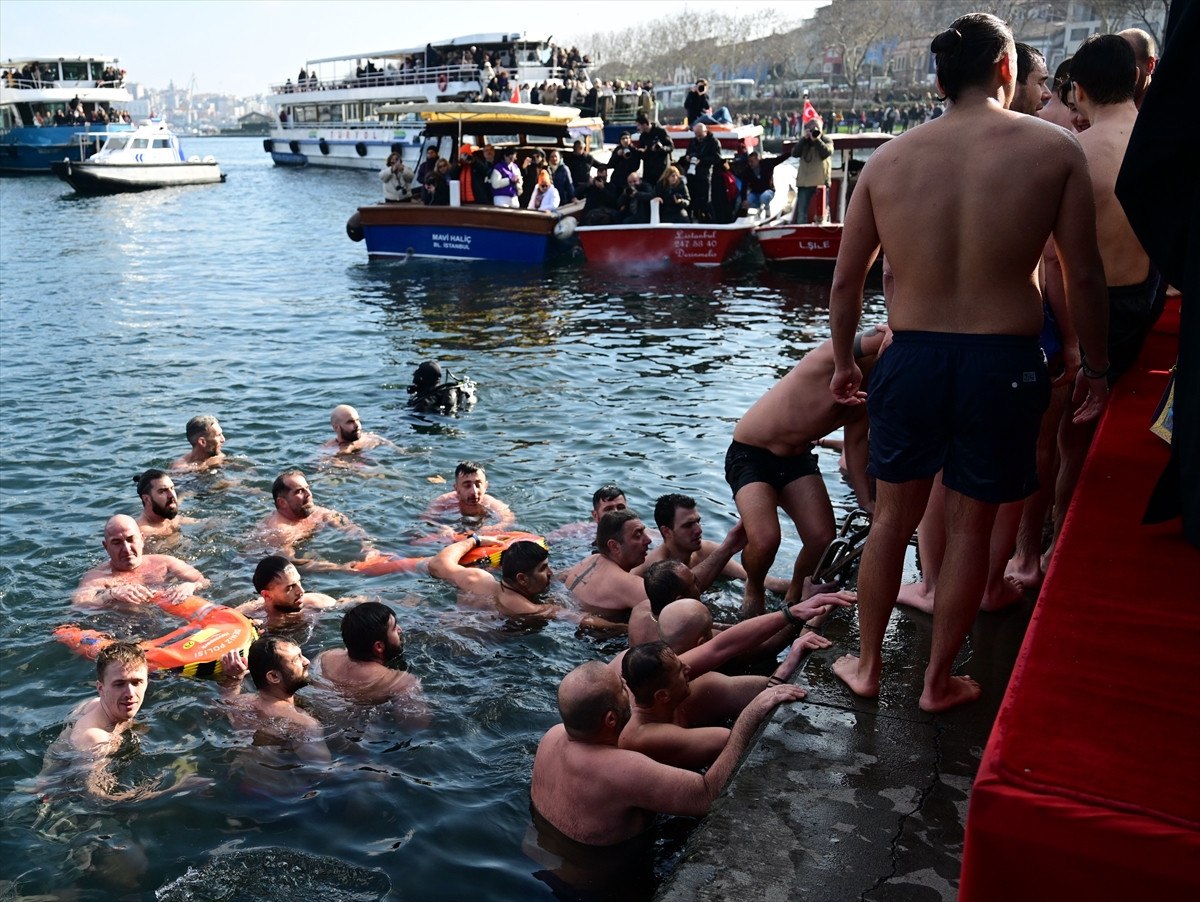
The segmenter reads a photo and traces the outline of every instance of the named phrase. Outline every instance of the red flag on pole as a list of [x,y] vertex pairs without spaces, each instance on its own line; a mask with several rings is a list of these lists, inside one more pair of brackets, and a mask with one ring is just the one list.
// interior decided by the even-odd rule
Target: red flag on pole
[[520,103],[520,96],[519,89],[516,83],[514,83],[512,91],[510,98],[510,103]]
[[821,121],[821,118],[809,100],[805,98],[802,115],[802,128],[807,126],[808,123],[813,120]]

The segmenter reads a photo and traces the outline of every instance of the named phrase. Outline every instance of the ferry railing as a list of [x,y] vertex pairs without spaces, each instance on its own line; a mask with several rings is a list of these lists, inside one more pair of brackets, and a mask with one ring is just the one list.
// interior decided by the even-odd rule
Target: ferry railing
[[[323,80],[319,78],[271,85],[270,90],[275,94],[308,93],[318,91],[400,85],[438,84],[442,78],[448,86],[452,82],[474,82],[483,87],[486,83],[483,71],[472,64],[453,64],[436,67],[420,67],[413,69],[386,69]],[[525,72],[537,71],[537,75],[523,76],[520,66],[509,70],[509,84],[549,80],[564,82],[578,80],[587,82],[587,71],[537,65],[530,65]]]

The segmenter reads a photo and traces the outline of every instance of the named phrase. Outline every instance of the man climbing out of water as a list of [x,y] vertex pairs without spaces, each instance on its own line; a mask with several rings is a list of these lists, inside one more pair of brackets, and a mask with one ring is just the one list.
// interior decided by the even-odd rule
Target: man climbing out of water
[[197,523],[196,519],[181,515],[178,499],[173,481],[167,474],[160,470],[151,468],[133,477],[143,508],[136,522],[144,538],[149,537],[164,537],[178,532],[183,525]]
[[343,404],[334,408],[330,416],[330,423],[335,437],[325,442],[322,447],[330,449],[334,455],[349,455],[373,449],[382,445],[395,446],[389,440],[375,433],[363,431],[357,410],[352,406]]
[[102,544],[109,557],[108,562],[92,569],[84,575],[72,599],[73,605],[81,607],[96,607],[116,603],[135,605],[149,603],[158,593],[167,592],[174,598],[186,598],[210,582],[194,567],[170,555],[143,553],[144,540],[137,522],[125,515],[115,515],[106,522]]
[[548,562],[549,552],[539,543],[525,540],[513,542],[501,555],[501,578],[498,582],[486,569],[461,565],[461,560],[469,551],[482,546],[500,544],[487,536],[475,535],[446,547],[429,562],[429,573],[435,577],[451,583],[458,588],[461,600],[468,604],[482,602],[507,618],[540,620],[561,619],[573,621],[586,628],[626,630],[626,625],[591,614],[582,613],[543,599],[554,576]]
[[532,803],[538,815],[561,833],[579,843],[601,846],[613,845],[643,833],[652,825],[655,813],[703,816],[726,784],[759,725],[778,704],[800,698],[803,690],[786,684],[761,691],[740,713],[720,754],[704,775],[662,764],[642,754],[617,747],[621,733],[631,716],[631,706],[621,678],[601,662],[591,662],[578,666],[564,678],[557,692],[561,723],[551,728],[540,741],[534,760],[530,790]]
[[202,415],[191,418],[186,425],[186,437],[191,446],[189,453],[175,461],[171,468],[175,470],[190,470],[201,471],[221,466],[227,458],[222,450],[225,439],[219,423],[215,417],[210,415]]
[[[627,509],[608,512],[601,519],[597,528],[596,545],[598,551],[571,568],[564,575],[564,582],[585,608],[610,618],[627,619],[629,611],[647,599],[644,580],[631,572],[644,562],[650,541],[644,524],[633,511]],[[742,549],[745,539],[744,531],[739,521],[729,533],[715,552],[704,559],[693,571],[699,591],[706,591],[733,555]]]
[[[764,612],[766,580],[782,539],[777,508],[788,513],[803,544],[795,562],[784,603],[793,603],[836,533],[832,505],[818,468],[814,444],[839,427],[843,427],[847,478],[861,508],[871,512],[875,504],[867,471],[867,414],[863,406],[839,403],[824,390],[835,371],[832,342],[827,341],[805,355],[803,359],[747,411],[735,428],[725,460],[725,474],[747,534],[747,545],[740,558],[746,573],[742,612],[745,617]],[[889,335],[886,327],[872,327],[858,334],[853,341],[854,358],[868,377]]]
[[466,529],[486,529],[493,532],[500,532],[515,524],[516,518],[510,508],[501,501],[487,493],[488,482],[485,470],[481,464],[469,460],[460,462],[455,469],[454,490],[443,494],[433,500],[422,516],[425,521],[436,524],[444,524],[448,520],[454,520],[454,525],[442,525],[442,533],[452,536]]
[[389,662],[399,659],[403,652],[403,638],[392,608],[378,602],[364,602],[349,609],[342,619],[341,632],[344,648],[324,651],[316,659],[321,678],[355,701],[370,704],[390,703],[398,717],[410,726],[428,724],[429,712],[422,695],[420,680],[410,673],[388,666]]
[[[1038,339],[1044,317],[1035,274],[1046,238],[1052,233],[1066,274],[1067,302],[1087,358],[1077,383],[1078,421],[1095,419],[1107,402],[1106,308],[1102,265],[1095,238],[1095,209],[1086,161],[1074,137],[1048,123],[1004,109],[1014,91],[1016,64],[1012,32],[994,15],[970,14],[932,40],[940,90],[953,101],[944,115],[887,143],[864,166],[849,209],[831,292],[830,314],[835,370],[830,387],[839,404],[867,404],[871,422],[870,469],[877,480],[876,510],[859,571],[860,655],[840,658],[832,669],[857,694],[874,698],[880,692],[882,641],[899,588],[906,546],[924,510],[935,474],[941,469],[946,490],[946,558],[934,612],[933,641],[919,707],[934,713],[978,698],[980,686],[968,677],[952,675],[953,662],[973,621],[986,580],[989,542],[998,505],[1026,497],[1036,486],[1035,447],[1039,421],[1048,399],[1048,379]],[[894,340],[876,366],[866,398],[853,348],[866,274],[883,244],[896,280],[888,317]],[[1016,165],[1024,177],[1011,178]]]
[[278,630],[304,623],[311,613],[335,607],[340,602],[329,595],[304,591],[298,571],[290,559],[280,555],[268,555],[259,562],[253,575],[253,585],[259,596],[253,600],[238,606],[237,611],[259,622],[259,627],[268,630]]
[[259,529],[266,541],[273,543],[281,555],[294,558],[296,544],[306,540],[323,527],[331,526],[360,541],[364,555],[373,550],[365,532],[344,515],[332,509],[316,505],[305,475],[300,470],[292,469],[283,472],[273,482],[272,489],[275,511],[260,523]]

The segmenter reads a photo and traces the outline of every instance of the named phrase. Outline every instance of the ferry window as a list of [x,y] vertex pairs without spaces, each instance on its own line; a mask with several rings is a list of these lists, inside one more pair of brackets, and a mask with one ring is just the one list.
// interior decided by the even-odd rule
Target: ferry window
[[157,138],[153,140],[153,148],[169,148],[170,144],[169,140],[164,138]]
[[144,149],[148,147],[148,139],[142,138],[137,138],[133,140],[131,147],[133,149]]
[[342,122],[342,108],[340,104],[332,105],[318,105],[317,110],[318,114],[317,119],[321,122]]
[[86,61],[62,61],[62,76],[64,81],[85,81],[89,80],[88,65]]
[[128,142],[127,138],[123,136],[115,136],[108,139],[104,146],[104,149],[114,151],[120,150],[124,148]]

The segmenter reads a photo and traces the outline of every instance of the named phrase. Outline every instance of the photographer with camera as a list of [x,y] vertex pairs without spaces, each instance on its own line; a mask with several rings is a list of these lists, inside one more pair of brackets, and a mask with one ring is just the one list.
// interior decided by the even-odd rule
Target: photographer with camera
[[414,179],[414,173],[403,165],[399,153],[393,152],[388,157],[384,166],[380,171],[379,175],[383,185],[385,202],[392,203],[409,201],[411,197],[411,185]]
[[[832,139],[823,133],[821,118],[817,117],[810,120],[805,126],[801,140],[793,148],[792,155],[797,161],[796,203],[793,214],[793,223],[805,223],[809,221],[808,211],[813,197],[818,187],[828,188],[831,182],[831,158],[833,151]],[[822,209],[814,221],[822,222],[828,219],[827,189],[822,202]]]
[[639,112],[636,118],[637,127],[639,132],[638,149],[642,155],[643,167],[642,172],[644,180],[649,183],[654,184],[660,180],[667,166],[673,147],[672,140],[664,128],[652,123],[645,112]]
[[630,174],[639,170],[642,160],[642,153],[632,145],[632,134],[628,132],[621,134],[618,145],[611,152],[608,164],[609,172],[609,190],[613,193],[614,197],[618,197],[625,187]]

